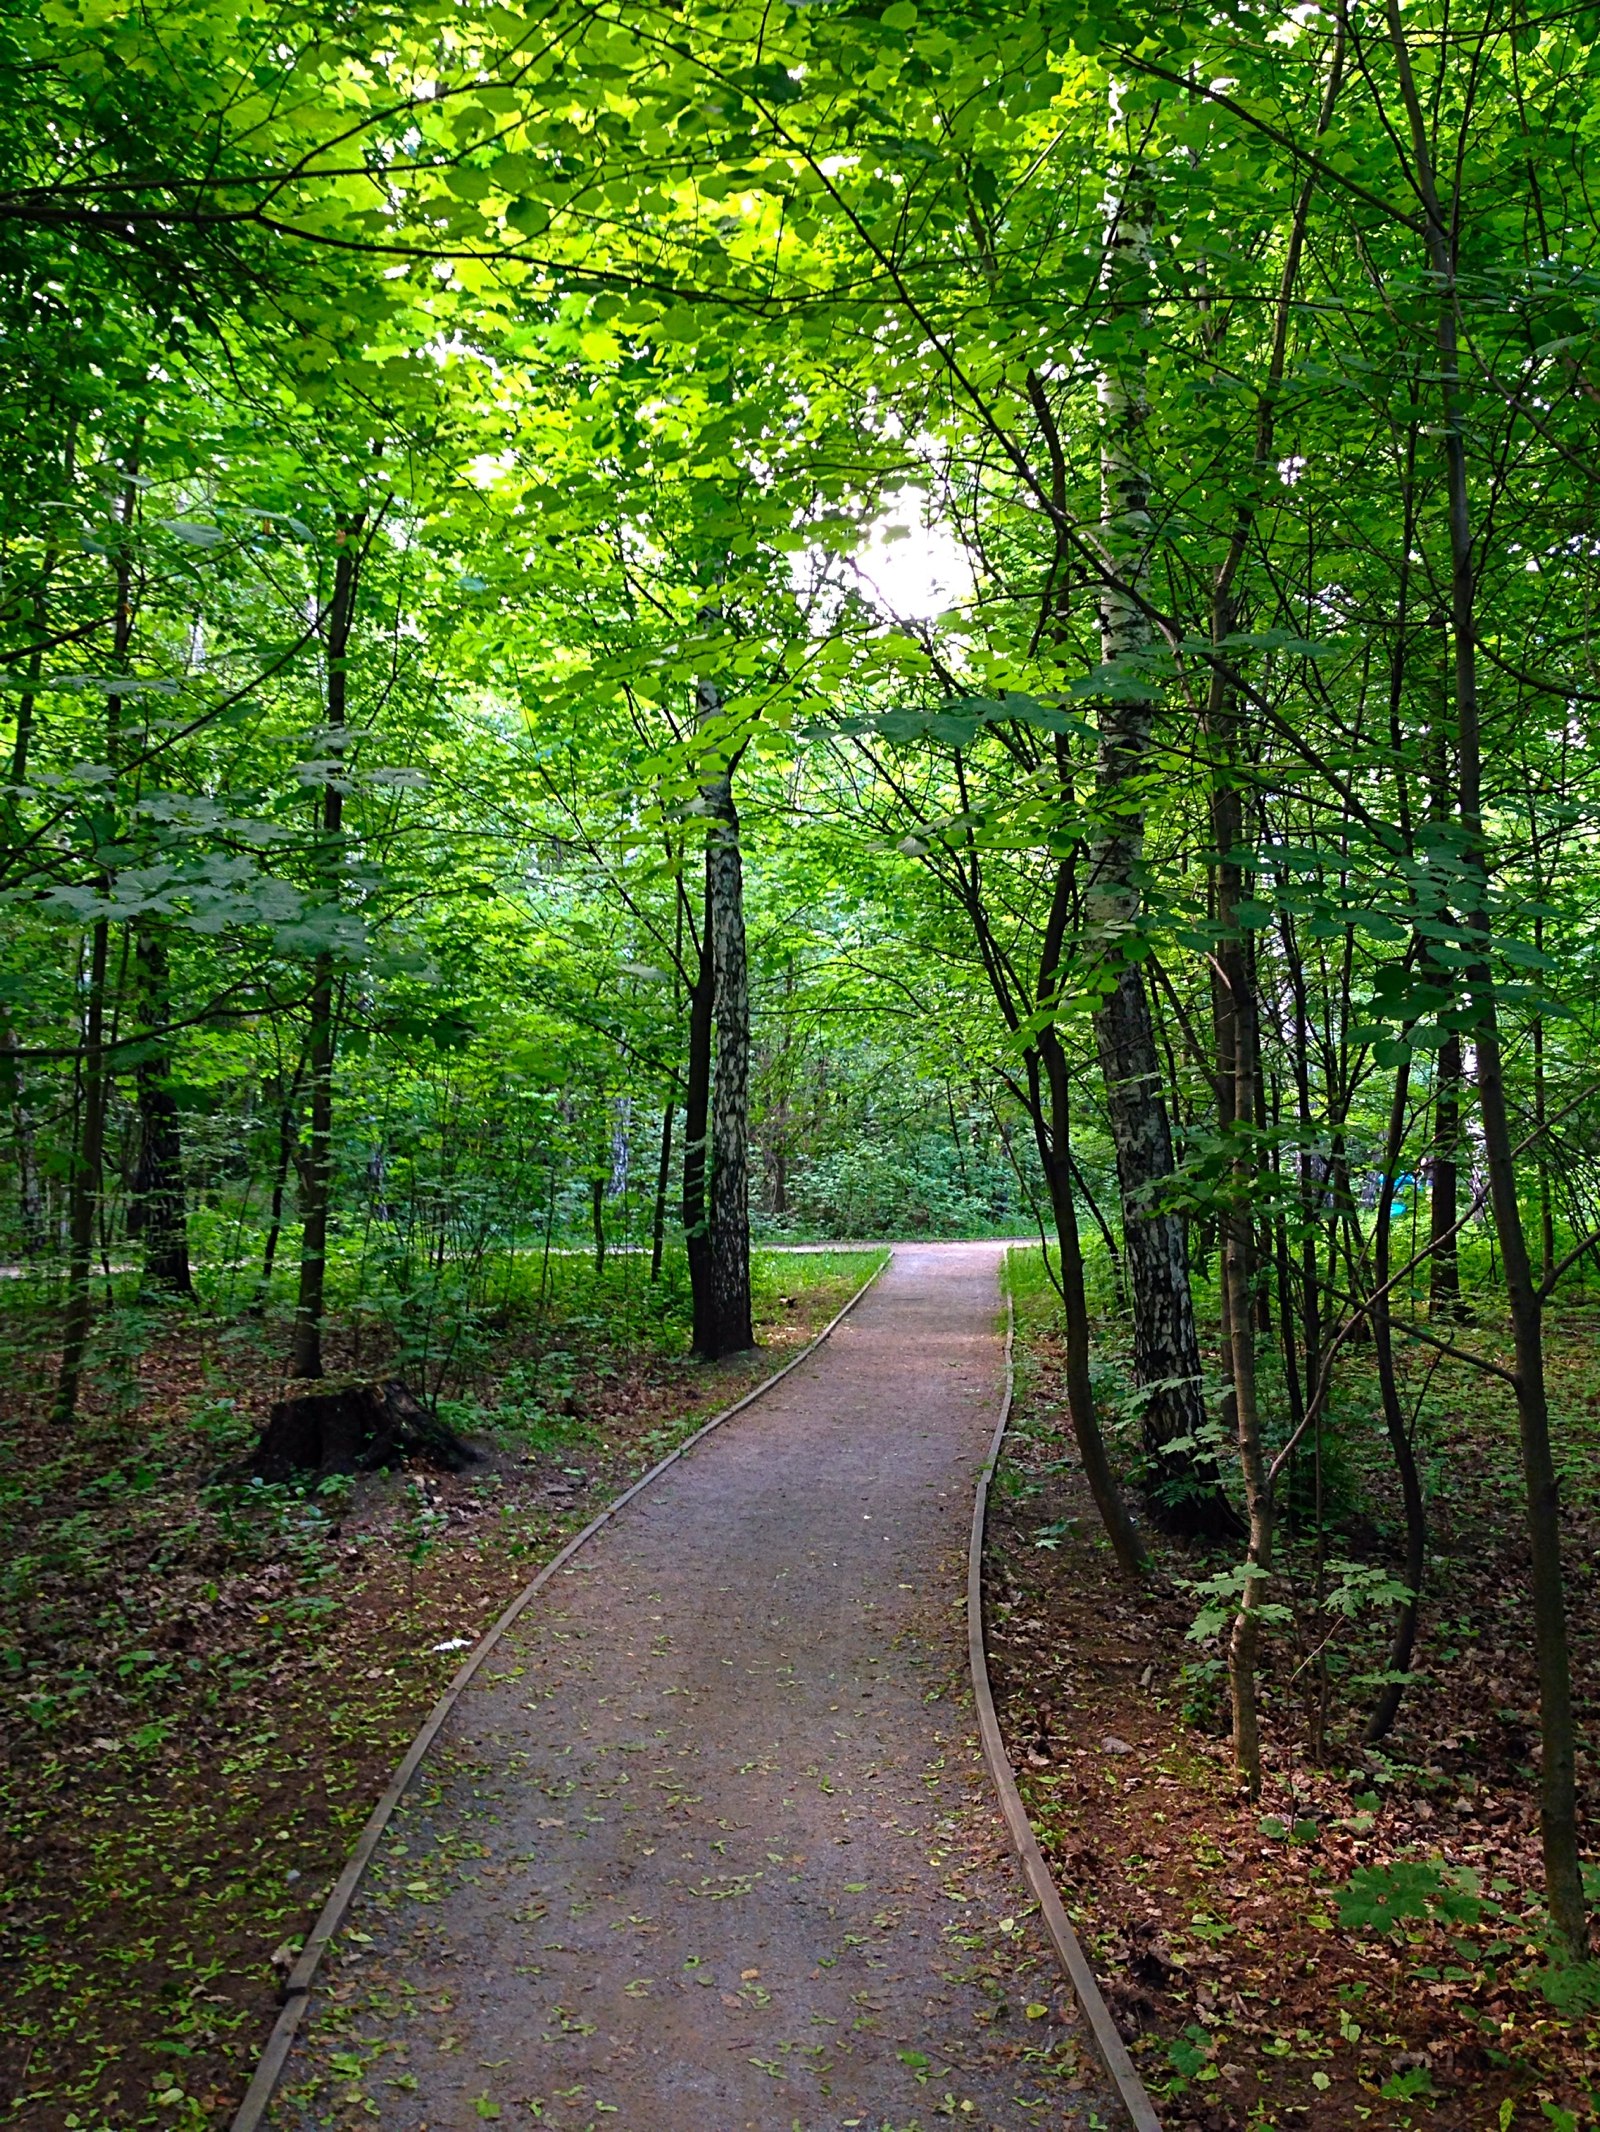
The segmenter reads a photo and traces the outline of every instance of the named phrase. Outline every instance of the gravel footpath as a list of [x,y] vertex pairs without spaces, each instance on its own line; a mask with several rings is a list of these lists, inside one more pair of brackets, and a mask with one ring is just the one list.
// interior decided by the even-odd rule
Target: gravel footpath
[[1028,1905],[973,1735],[961,1603],[972,1490],[1001,1394],[996,1245],[907,1246],[819,1354],[663,1477],[588,1545],[510,1632],[456,1707],[434,1754],[396,1817],[322,1977],[271,2115],[276,2128],[373,2122],[405,2132],[502,2122],[635,2132],[754,2132],[1119,2125],[1121,2119]]

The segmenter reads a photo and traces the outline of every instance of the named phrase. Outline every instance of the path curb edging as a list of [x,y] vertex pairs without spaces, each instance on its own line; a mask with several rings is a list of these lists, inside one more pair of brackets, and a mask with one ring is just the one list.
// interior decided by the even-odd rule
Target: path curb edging
[[407,1788],[463,1691],[505,1634],[558,1571],[629,1502],[712,1433],[753,1404],[818,1351],[894,1260],[892,1245],[881,1262],[814,1339],[748,1393],[717,1414],[612,1501],[550,1560],[486,1631],[434,1704],[368,1819],[338,1879],[323,1906],[284,1985],[284,2003],[259,2058],[251,2083],[231,2123],[230,2132],[259,2132],[299,2030],[322,1958],[345,1920],[366,1871]]
[[989,1451],[977,1484],[969,1551],[967,1601],[969,1664],[983,1749],[1011,1840],[1055,1950],[1090,2028],[1104,2065],[1136,2132],[1162,2132],[1161,2123],[1112,2018],[1035,1837],[1016,1784],[999,1725],[988,1673],[983,1624],[982,1569],[988,1496],[1009,1423],[1014,1393],[1015,1310],[1008,1292],[1004,1396]]

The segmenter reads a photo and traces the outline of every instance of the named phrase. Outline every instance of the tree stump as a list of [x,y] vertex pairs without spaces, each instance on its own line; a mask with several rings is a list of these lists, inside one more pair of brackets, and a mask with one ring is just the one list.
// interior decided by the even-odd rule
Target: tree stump
[[261,1478],[278,1482],[299,1473],[354,1473],[394,1468],[412,1459],[449,1472],[458,1472],[481,1456],[434,1415],[398,1380],[319,1379],[288,1382],[272,1408],[247,1470]]

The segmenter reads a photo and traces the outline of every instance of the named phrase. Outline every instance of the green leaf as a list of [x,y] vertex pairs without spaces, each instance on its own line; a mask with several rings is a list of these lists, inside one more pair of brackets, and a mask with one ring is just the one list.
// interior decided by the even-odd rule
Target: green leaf
[[1389,1933],[1408,1921],[1437,1917],[1456,1923],[1474,1923],[1483,1913],[1477,1876],[1465,1868],[1447,1872],[1432,1863],[1401,1860],[1386,1866],[1358,1868],[1345,1888],[1334,1892],[1341,1924],[1347,1930],[1367,1929]]
[[225,530],[216,526],[192,521],[160,521],[160,529],[184,543],[198,548],[209,549],[221,545],[227,537]]

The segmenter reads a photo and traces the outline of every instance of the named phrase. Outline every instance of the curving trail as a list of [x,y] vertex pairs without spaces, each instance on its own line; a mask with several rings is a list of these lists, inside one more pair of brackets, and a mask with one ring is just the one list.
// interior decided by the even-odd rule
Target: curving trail
[[1123,2122],[1035,1921],[974,1739],[961,1605],[973,1487],[999,1402],[998,1247],[905,1246],[819,1354],[655,1483],[585,1548],[517,1623],[464,1695],[389,1832],[319,1984],[270,2117],[280,2129],[360,2120],[407,2132],[503,2123],[654,2132],[812,2132],[812,2128],[1058,2127]]

